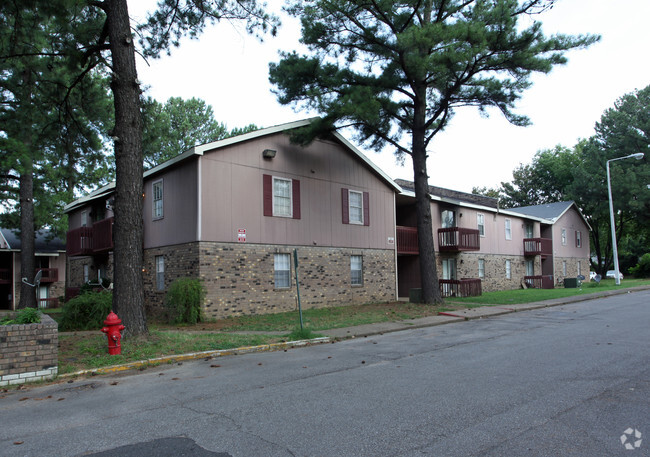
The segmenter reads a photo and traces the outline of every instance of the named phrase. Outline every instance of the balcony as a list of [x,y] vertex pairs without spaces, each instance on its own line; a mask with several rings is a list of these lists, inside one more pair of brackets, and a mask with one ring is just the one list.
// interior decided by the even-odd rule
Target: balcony
[[537,255],[548,256],[552,255],[552,240],[545,238],[526,238],[523,240],[524,246],[524,256],[533,256]]
[[554,280],[553,275],[538,275],[536,276],[524,276],[524,280],[526,284],[529,288],[544,289],[554,289]]
[[40,282],[43,283],[53,283],[58,281],[58,269],[56,268],[38,268],[35,272],[41,271],[42,276]]
[[478,229],[473,229],[457,227],[453,227],[449,228],[443,228],[438,230],[438,244],[440,252],[450,252],[473,251],[480,250],[480,234]]
[[440,279],[439,282],[440,290],[443,297],[469,297],[482,295],[482,290],[481,279],[464,278],[459,280]]
[[397,254],[415,255],[419,255],[418,240],[418,233],[416,227],[409,227],[397,226]]
[[111,217],[94,223],[92,227],[81,227],[67,231],[66,240],[66,254],[69,256],[77,256],[97,254],[109,251],[113,249],[113,238],[112,234],[113,218]]

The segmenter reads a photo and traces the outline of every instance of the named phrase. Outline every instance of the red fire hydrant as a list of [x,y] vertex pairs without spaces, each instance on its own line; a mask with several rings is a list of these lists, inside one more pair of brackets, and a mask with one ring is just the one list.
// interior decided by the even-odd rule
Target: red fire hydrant
[[121,338],[121,331],[126,328],[120,323],[122,322],[115,313],[111,311],[104,322],[105,327],[103,327],[101,331],[107,334],[109,355],[121,355],[121,350],[120,342]]

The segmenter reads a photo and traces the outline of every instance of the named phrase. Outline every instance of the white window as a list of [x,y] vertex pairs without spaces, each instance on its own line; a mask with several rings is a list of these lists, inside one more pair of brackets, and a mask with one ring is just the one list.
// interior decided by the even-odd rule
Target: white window
[[484,259],[478,259],[478,277],[480,278],[484,278],[485,276],[485,263]]
[[580,231],[576,231],[576,247],[580,248],[581,246],[581,233]]
[[512,238],[511,224],[511,220],[509,219],[505,219],[505,239],[507,240],[511,240]]
[[361,192],[349,190],[349,222],[352,224],[363,224],[363,193]]
[[363,264],[361,255],[351,255],[350,258],[351,280],[351,285],[359,285],[359,286],[363,284],[363,277],[362,270]]
[[152,184],[152,192],[153,196],[152,205],[152,215],[153,219],[159,219],[163,218],[163,181],[159,180]]
[[165,286],[165,282],[164,273],[165,269],[164,260],[164,256],[156,256],[155,259],[156,283],[156,290],[160,291],[164,290]]
[[83,267],[83,279],[84,283],[85,283],[89,282],[90,278],[89,273],[89,267],[91,267],[87,264],[84,264]]
[[477,225],[479,232],[480,236],[483,237],[485,236],[485,225],[484,221],[485,221],[484,215],[479,213],[478,215],[477,213]]
[[455,211],[451,210],[446,210],[442,211],[441,216],[442,221],[441,222],[442,228],[451,228],[456,226],[456,224]]
[[288,288],[291,286],[290,277],[291,268],[290,263],[290,254],[286,253],[280,254],[274,254],[274,284],[275,288]]
[[525,266],[526,268],[526,276],[534,276],[534,261],[532,260],[526,260]]
[[566,229],[562,228],[561,233],[561,243],[562,245],[566,245],[567,243],[567,236]]
[[564,261],[562,263],[562,272],[563,276],[566,276],[567,274],[567,263],[568,262]]
[[511,279],[511,262],[510,260],[506,260],[505,266],[506,268],[506,277],[507,279]]
[[577,261],[577,275],[581,275],[581,261]]
[[273,177],[273,216],[288,217],[292,217],[292,181],[288,179]]
[[86,211],[82,211],[81,216],[81,227],[87,227],[88,221],[88,212]]

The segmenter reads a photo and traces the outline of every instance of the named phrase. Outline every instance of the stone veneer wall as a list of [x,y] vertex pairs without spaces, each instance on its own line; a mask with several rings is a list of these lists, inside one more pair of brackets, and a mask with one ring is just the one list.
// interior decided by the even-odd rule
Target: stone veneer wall
[[[482,292],[488,292],[521,288],[520,287],[526,272],[525,262],[529,257],[513,255],[492,255],[476,253],[462,253],[455,256],[451,255],[437,255],[437,266],[440,277],[442,276],[442,259],[451,257],[456,258],[457,274],[457,278],[478,278],[478,259],[484,259],[485,275],[482,279]],[[540,256],[534,256],[535,266],[535,275],[541,275],[541,260]],[[506,278],[506,260],[511,260],[511,279]]]
[[[580,274],[589,280],[590,263],[588,258],[562,257],[554,257],[555,279],[556,284],[563,284],[563,280],[566,278],[575,278],[578,274],[578,261],[581,261],[580,270],[581,268]],[[566,275],[563,274],[563,262],[566,261]]]
[[10,325],[0,326],[0,386],[4,386],[55,378],[58,373],[58,324],[49,316],[43,313],[40,324]]
[[[208,317],[217,318],[245,314],[261,314],[294,310],[298,307],[292,257],[291,289],[274,289],[274,253],[292,253],[294,247],[288,246],[205,242],[145,250],[145,300],[154,310],[162,305],[165,291],[155,291],[155,256],[163,255],[165,259],[165,284],[166,288],[177,278],[185,276],[202,277],[207,291],[205,310]],[[395,254],[393,250],[384,250],[298,246],[299,272],[301,305],[304,309],[340,305],[390,301],[396,298],[395,269]],[[363,259],[363,286],[350,285],[350,255],[361,255]]]
[[[68,271],[66,276],[67,282],[66,287],[81,287],[84,283],[84,278],[83,269],[84,265],[90,265],[89,275],[92,282],[97,280],[97,267],[102,266],[106,268],[104,276],[110,279],[113,279],[113,254],[112,252],[105,256],[96,258],[91,256],[68,257]],[[101,258],[102,264],[100,265],[99,262]]]

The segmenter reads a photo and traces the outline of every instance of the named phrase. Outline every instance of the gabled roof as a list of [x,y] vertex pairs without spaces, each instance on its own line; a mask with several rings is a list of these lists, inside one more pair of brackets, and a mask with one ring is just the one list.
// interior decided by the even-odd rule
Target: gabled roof
[[[42,229],[35,233],[35,254],[48,254],[55,253],[66,250],[65,242],[61,239],[52,235],[50,231],[46,229]],[[0,235],[7,245],[6,249],[13,251],[20,251],[22,247],[19,232],[11,229],[0,228]]]
[[528,206],[508,209],[508,211],[543,219],[553,223],[557,222],[571,207],[574,207],[589,229],[590,231],[591,229],[590,225],[574,201],[566,201],[562,202],[558,202],[539,205]]
[[[173,158],[166,161],[144,172],[144,178],[157,174],[174,165],[195,156],[202,156],[206,152],[258,138],[278,133],[286,132],[291,130],[309,125],[315,118],[311,118],[273,126],[217,141],[195,146]],[[364,163],[390,187],[397,192],[401,191],[401,187],[371,161],[358,149],[340,134],[335,131],[330,134],[355,156]],[[113,192],[115,187],[114,181],[65,206],[64,212],[68,212],[88,202],[105,196]]]
[[[450,203],[460,204],[461,203],[467,203],[495,209],[498,209],[498,199],[490,197],[453,190],[429,185],[429,192],[432,197],[439,197],[439,199]],[[403,189],[411,192],[415,191],[414,183],[410,181],[400,179],[396,179],[395,182]]]

